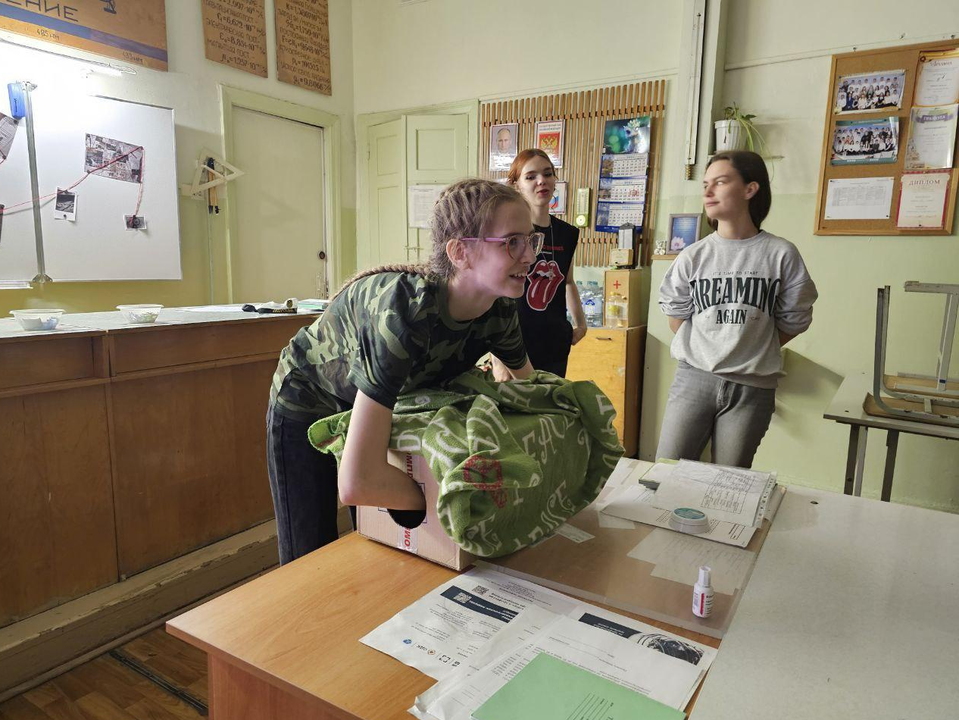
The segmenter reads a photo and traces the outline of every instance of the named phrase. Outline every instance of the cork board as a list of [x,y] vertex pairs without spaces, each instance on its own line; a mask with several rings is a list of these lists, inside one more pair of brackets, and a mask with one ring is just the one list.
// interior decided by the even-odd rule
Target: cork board
[[565,122],[565,147],[563,167],[557,169],[557,180],[567,182],[566,212],[555,215],[572,225],[574,212],[576,188],[592,189],[590,225],[581,229],[575,260],[579,266],[610,266],[610,251],[617,246],[618,238],[615,233],[598,232],[594,229],[598,196],[600,161],[603,144],[603,131],[606,120],[650,116],[650,144],[640,264],[649,265],[661,150],[661,127],[665,112],[665,79],[639,83],[550,95],[485,102],[481,104],[480,175],[485,178],[503,180],[507,172],[489,170],[489,129],[495,125],[516,123],[518,127],[518,150],[535,146],[535,128],[538,121],[561,120]]
[[[813,232],[817,235],[860,235],[885,236],[950,235],[953,231],[959,173],[954,160],[952,169],[939,171],[952,174],[947,194],[943,228],[897,228],[897,220],[906,146],[910,130],[910,115],[922,52],[947,50],[959,47],[959,40],[946,41],[833,55],[825,117],[825,126],[817,202],[816,226]],[[831,165],[833,134],[839,121],[880,119],[892,116],[899,117],[898,157],[894,163],[877,164]],[[892,197],[889,219],[863,219],[825,220],[828,184],[829,180],[888,177],[893,178]],[[901,108],[892,107],[882,111],[837,113],[834,108],[839,77],[901,69],[905,71]]]
[[331,68],[327,0],[275,0],[275,12],[277,67],[278,80],[327,95],[332,95]]
[[206,59],[262,77],[267,77],[266,31],[264,0],[202,0],[202,17]]
[[138,66],[159,70],[168,70],[165,11],[165,0],[138,0],[134,2],[120,2],[116,0],[72,0],[68,3],[50,2],[11,2],[0,2],[0,29],[57,44],[67,46],[110,57]]

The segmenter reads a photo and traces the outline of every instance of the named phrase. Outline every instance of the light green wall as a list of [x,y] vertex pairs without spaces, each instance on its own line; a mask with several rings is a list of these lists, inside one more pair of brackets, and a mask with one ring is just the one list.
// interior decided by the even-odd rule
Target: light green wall
[[[341,278],[355,270],[355,144],[353,126],[352,0],[329,0],[333,95],[329,97],[276,81],[273,0],[266,0],[268,78],[260,78],[204,59],[200,3],[166,0],[167,37],[170,65],[168,73],[139,69],[136,75],[117,78],[94,75],[87,81],[90,93],[175,108],[178,183],[192,181],[194,162],[204,147],[221,155],[224,148],[219,84],[251,91],[339,116],[341,120],[340,162],[341,244],[338,273]],[[0,290],[0,317],[11,309],[23,307],[61,307],[71,312],[110,309],[121,303],[155,302],[170,306],[203,304],[211,301],[209,237],[212,249],[214,301],[225,301],[226,256],[225,241],[228,218],[222,213],[209,219],[204,204],[181,196],[179,206],[183,279],[179,281],[88,283],[52,283],[26,290]],[[44,55],[44,62],[60,62],[65,69],[76,64]]]
[[[785,366],[788,373],[779,389],[775,419],[756,457],[756,467],[776,469],[785,481],[841,492],[849,429],[821,418],[841,380],[849,373],[871,372],[874,346],[876,288],[889,284],[893,290],[887,364],[888,372],[934,373],[944,302],[901,291],[905,280],[959,283],[959,245],[956,234],[943,237],[813,236],[817,188],[832,54],[863,48],[932,41],[959,35],[959,15],[953,2],[924,2],[922,12],[902,14],[901,5],[891,2],[842,4],[817,0],[800,5],[780,0],[739,0],[729,4],[726,67],[722,96],[725,104],[735,101],[758,116],[757,121],[769,144],[769,154],[784,156],[772,162],[774,207],[764,227],[793,241],[801,251],[820,292],[811,329],[786,347]],[[959,512],[959,443],[901,435],[892,498],[896,501]],[[649,320],[640,455],[654,457],[665,401],[676,364],[669,358],[670,332],[654,301]],[[863,495],[879,497],[885,449],[885,432],[870,432]],[[681,183],[665,203],[674,212],[699,210],[699,180]],[[653,264],[652,288],[657,288],[669,264],[659,261]],[[959,367],[959,349],[953,348],[953,376]]]
[[[786,347],[785,364],[789,375],[782,382],[773,423],[756,459],[757,466],[777,469],[784,481],[839,491],[842,486],[848,430],[821,418],[843,376],[871,368],[876,287],[887,284],[894,288],[888,366],[895,372],[932,372],[942,308],[933,300],[900,292],[905,280],[959,282],[959,244],[955,235],[935,238],[891,237],[819,237],[812,234],[831,54],[855,49],[931,41],[959,35],[959,18],[953,0],[925,0],[914,12],[902,13],[902,3],[887,0],[836,3],[832,0],[723,0],[727,18],[722,101],[736,101],[757,114],[772,154],[784,157],[773,162],[774,205],[766,227],[797,243],[821,292],[812,329]],[[529,2],[446,0],[399,7],[397,3],[359,3],[353,7],[357,113],[380,111],[473,98],[497,98],[656,77],[667,78],[668,95],[655,234],[663,236],[667,214],[700,210],[701,163],[690,182],[682,177],[684,123],[681,48],[688,2],[607,2],[586,8],[579,1]],[[959,511],[959,444],[902,435],[893,498],[901,502]],[[652,459],[674,364],[669,355],[670,332],[654,301],[650,310],[642,420],[641,456]],[[884,432],[872,432],[863,494],[878,497],[884,449]],[[641,40],[608,45],[610,27]],[[655,262],[650,284],[655,292],[669,263]]]

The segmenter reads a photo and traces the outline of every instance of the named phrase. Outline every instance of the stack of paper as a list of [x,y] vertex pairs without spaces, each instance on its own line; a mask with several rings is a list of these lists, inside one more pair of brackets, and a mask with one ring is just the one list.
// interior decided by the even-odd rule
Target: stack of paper
[[[602,514],[672,529],[669,521],[672,511],[681,507],[702,510],[709,522],[709,529],[698,537],[745,548],[765,516],[774,514],[782,494],[776,491],[777,483],[776,474],[681,460],[678,464],[658,463],[640,477],[627,476],[619,487],[606,496],[600,508]],[[637,463],[624,459],[621,464]],[[641,472],[638,463],[634,474]]]
[[572,720],[634,720],[639,717],[648,720],[681,720],[685,717],[683,713],[610,681],[546,654],[539,654],[472,714],[474,720],[547,720],[557,718]]
[[537,656],[544,653],[678,710],[686,705],[715,656],[714,649],[490,569],[475,569],[444,583],[360,640],[441,681],[419,697],[410,712],[422,720],[469,720],[470,715]]

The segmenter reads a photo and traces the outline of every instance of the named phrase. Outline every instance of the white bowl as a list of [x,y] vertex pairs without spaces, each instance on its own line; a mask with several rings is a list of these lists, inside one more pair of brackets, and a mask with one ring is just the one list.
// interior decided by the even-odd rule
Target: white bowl
[[138,324],[153,323],[157,318],[163,306],[158,304],[132,304],[130,305],[118,305],[116,309],[120,310],[127,322],[134,324]]
[[64,311],[63,309],[21,309],[9,311],[17,320],[22,328],[26,331],[39,331],[52,330],[56,328]]

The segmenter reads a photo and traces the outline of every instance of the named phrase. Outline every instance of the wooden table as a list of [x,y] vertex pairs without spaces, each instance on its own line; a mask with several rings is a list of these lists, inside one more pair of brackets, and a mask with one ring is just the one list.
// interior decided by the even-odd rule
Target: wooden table
[[[407,720],[414,699],[436,681],[391,657],[363,645],[358,639],[457,573],[407,553],[375,543],[354,533],[167,622],[169,633],[209,653],[209,692],[211,715],[215,720],[280,718],[284,720],[360,718]],[[716,648],[717,640],[650,622]]]
[[888,502],[890,499],[900,432],[946,439],[959,440],[959,428],[871,415],[865,412],[863,405],[866,395],[872,391],[872,376],[865,374],[851,374],[844,379],[823,417],[849,426],[850,430],[845,477],[844,494],[860,496],[864,470],[868,428],[887,430],[885,466],[880,500]]

